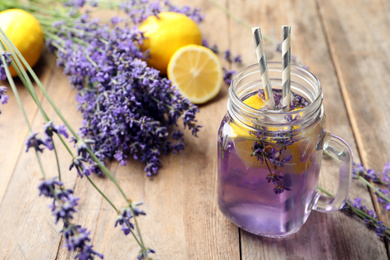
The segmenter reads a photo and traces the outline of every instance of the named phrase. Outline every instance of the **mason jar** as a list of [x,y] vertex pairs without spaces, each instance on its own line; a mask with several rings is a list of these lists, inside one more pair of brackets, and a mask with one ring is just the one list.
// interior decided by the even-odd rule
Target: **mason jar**
[[[271,237],[284,237],[297,232],[307,219],[312,209],[323,212],[337,211],[345,204],[350,190],[352,167],[352,153],[347,143],[339,137],[325,131],[325,116],[322,102],[323,96],[320,81],[311,73],[302,67],[291,65],[291,89],[294,94],[307,102],[306,106],[288,111],[253,107],[245,103],[247,99],[259,93],[263,87],[261,80],[259,66],[255,64],[245,68],[236,74],[230,86],[226,114],[223,118],[218,133],[218,202],[221,212],[234,224],[253,234]],[[317,190],[323,152],[333,155],[339,165],[339,187],[335,197],[320,195]],[[278,62],[268,62],[268,68],[273,92],[280,92],[282,88],[282,64]]]

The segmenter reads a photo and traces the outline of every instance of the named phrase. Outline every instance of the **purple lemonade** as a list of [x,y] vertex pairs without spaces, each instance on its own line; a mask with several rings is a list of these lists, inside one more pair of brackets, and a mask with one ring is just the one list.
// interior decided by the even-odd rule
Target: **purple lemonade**
[[[244,124],[228,115],[223,119],[219,130],[218,141],[218,202],[220,210],[231,221],[240,227],[254,234],[273,237],[283,237],[296,232],[306,220],[317,197],[316,191],[322,155],[322,151],[317,151],[316,145],[322,133],[324,121],[322,117],[305,125],[299,125],[299,112],[294,116],[285,120],[291,122],[285,126],[265,126],[252,121],[252,125]],[[298,111],[309,104],[302,96],[294,94],[292,109]],[[262,109],[261,98],[261,92],[258,100],[250,95],[243,99],[244,103],[253,108]],[[281,95],[280,91],[274,90],[275,99],[278,105]]]

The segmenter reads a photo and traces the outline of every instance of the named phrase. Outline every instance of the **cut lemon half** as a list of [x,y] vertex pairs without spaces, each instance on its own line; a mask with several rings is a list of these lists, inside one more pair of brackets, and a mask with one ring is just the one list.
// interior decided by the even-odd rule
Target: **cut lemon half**
[[187,45],[177,50],[169,61],[167,74],[173,85],[177,87],[183,96],[189,99],[192,103],[199,104],[205,103],[215,97],[219,92],[221,88],[223,77],[222,68],[218,57],[209,49],[205,47],[197,45]]

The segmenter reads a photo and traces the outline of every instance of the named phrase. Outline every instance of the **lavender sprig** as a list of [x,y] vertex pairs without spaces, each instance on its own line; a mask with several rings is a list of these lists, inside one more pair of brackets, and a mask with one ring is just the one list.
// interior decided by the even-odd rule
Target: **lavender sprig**
[[352,202],[348,201],[345,205],[343,209],[348,211],[354,214],[363,220],[366,226],[375,230],[378,237],[377,238],[390,240],[390,229],[379,220],[377,216],[373,210],[369,210],[366,206],[361,203],[362,199],[360,198],[354,198],[356,199]]
[[388,211],[390,210],[390,189],[378,188],[371,184],[369,181],[382,185],[390,186],[389,185],[390,163],[386,163],[383,169],[382,173],[377,173],[372,169],[367,169],[361,164],[353,163],[353,179],[359,179],[372,189],[377,196],[377,201],[384,206],[385,210]]
[[[278,174],[272,171],[270,164],[273,166],[273,170],[277,170],[279,168],[284,166],[284,163],[288,162],[292,157],[291,155],[286,157],[282,159],[282,151],[286,149],[284,145],[281,149],[277,149],[264,141],[259,140],[254,142],[253,149],[251,156],[256,156],[261,163],[261,164],[265,163],[269,171],[269,173],[266,178],[266,180],[274,185],[274,194],[280,194],[286,190],[291,190],[284,183],[284,176]],[[255,133],[249,132],[254,135],[258,138],[261,138],[262,132],[261,130]]]
[[[21,80],[29,92],[36,103],[44,118],[49,123],[45,127],[45,134],[50,136],[53,132],[58,132],[56,133],[72,157],[73,155],[69,148],[62,138],[60,134],[67,135],[67,133],[63,131],[65,127],[57,127],[50,124],[50,120],[41,105],[30,79],[25,70],[22,66],[22,62],[49,102],[57,114],[67,127],[77,141],[81,139],[70,126],[53,102],[34,72],[19,52],[1,29],[0,30],[0,51],[5,50],[5,44],[12,54],[12,64],[16,69]],[[8,80],[14,93],[16,99],[22,111],[23,116],[30,132],[30,138],[26,141],[29,148],[34,148],[41,171],[45,179],[46,175],[42,165],[38,151],[39,149],[44,150],[39,146],[47,144],[38,141],[37,134],[33,133],[31,126],[28,120],[22,103],[21,102],[17,89],[9,71],[8,67],[6,67],[5,71]],[[129,204],[129,206],[132,210],[132,206],[119,185],[110,173],[91,151],[87,146],[86,148],[87,152],[104,173],[112,180],[125,199]],[[131,231],[141,248],[142,255],[147,255],[148,251],[144,245],[137,222],[137,218],[134,218],[135,225],[137,230],[138,236],[141,240],[138,240],[132,231]],[[97,187],[91,180],[87,177],[92,184],[113,207],[117,213],[116,207],[112,203]],[[89,249],[85,250],[79,256],[84,256]],[[5,58],[1,56],[1,60],[5,65]],[[57,153],[56,155],[58,165]],[[51,132],[49,129],[52,127]],[[56,152],[54,145],[53,147]]]
[[353,169],[352,174],[353,172],[353,178],[356,179],[360,176],[368,180],[370,180],[376,183],[384,185],[390,185],[390,163],[386,163],[382,172],[382,174],[378,172],[377,174],[373,169],[367,169],[360,163],[353,163]]
[[40,191],[40,195],[53,199],[52,205],[50,206],[52,213],[56,218],[55,222],[56,224],[60,220],[65,224],[61,232],[64,234],[68,251],[73,251],[78,252],[75,259],[92,259],[96,256],[103,259],[103,255],[93,250],[93,246],[88,244],[91,240],[89,237],[90,233],[86,228],[82,228],[80,225],[76,225],[71,222],[73,215],[76,211],[75,207],[78,205],[78,197],[73,196],[73,190],[69,189],[65,190],[63,187],[63,183],[54,179],[46,179],[41,182],[38,187]]
[[[352,203],[349,199],[342,208],[342,211],[351,213],[362,219],[367,227],[375,230],[377,235],[381,239],[385,239],[390,240],[390,228],[384,225],[382,221],[378,220],[378,218],[374,210],[369,210],[366,206],[362,204],[362,198],[355,198]],[[321,187],[319,185],[317,189],[323,192],[330,197],[334,197],[333,195]]]
[[[288,131],[271,133],[272,137],[265,137],[265,129],[261,129],[257,131],[248,132],[256,138],[245,138],[248,140],[253,140],[255,141],[253,146],[251,156],[256,156],[258,161],[262,164],[266,163],[269,173],[266,178],[267,182],[273,184],[275,194],[280,194],[286,190],[291,190],[284,183],[284,176],[277,174],[278,168],[284,167],[284,164],[292,159],[292,154],[286,156],[282,156],[282,152],[288,149],[288,147],[297,141],[294,137],[292,131]],[[308,102],[300,96],[293,93],[294,97],[292,101],[291,109],[300,108],[307,106]],[[281,91],[275,89],[273,92],[275,102],[277,108],[282,109],[283,105],[280,103],[282,95]],[[280,148],[275,147],[267,142],[267,138],[272,138]],[[293,118],[294,117],[285,118],[289,123],[299,119],[299,115]],[[260,89],[258,93],[259,97],[264,98],[264,91]]]
[[[56,224],[61,218],[64,222],[64,227],[63,231],[71,229],[76,231],[71,233],[68,232],[65,236],[67,245],[69,250],[76,250],[80,253],[75,257],[78,259],[92,259],[96,256],[103,258],[102,254],[98,253],[92,249],[92,245],[85,244],[91,240],[88,237],[89,233],[86,233],[86,229],[78,229],[79,226],[74,225],[69,221],[73,217],[72,213],[76,212],[75,207],[77,204],[78,199],[72,195],[73,191],[71,190],[64,190],[61,182],[51,179],[53,180],[45,180],[39,184],[40,194],[53,199],[53,204],[51,206],[53,214],[56,218]],[[43,141],[37,137],[37,133],[32,133],[30,124],[27,118],[17,90],[14,81],[10,75],[9,68],[6,66],[5,71],[6,75],[20,107],[29,129],[31,133],[26,141],[27,149],[32,148],[36,151],[37,159],[42,171],[43,176],[45,176],[38,152],[43,152],[41,145],[45,145]],[[9,39],[5,36],[3,31],[0,28],[0,38],[4,41],[9,44]],[[11,44],[7,45],[13,54],[14,54],[15,47]],[[5,49],[4,43],[1,43],[0,47],[0,51]],[[18,58],[14,56],[16,61],[20,62]],[[16,62],[12,61],[14,67]],[[30,88],[33,86],[25,86]],[[57,187],[61,185],[61,189]],[[4,63],[4,58],[1,59]]]

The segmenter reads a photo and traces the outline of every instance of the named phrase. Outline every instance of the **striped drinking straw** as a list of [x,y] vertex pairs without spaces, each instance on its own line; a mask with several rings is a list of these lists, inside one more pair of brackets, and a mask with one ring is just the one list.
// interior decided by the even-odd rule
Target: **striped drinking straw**
[[290,82],[291,74],[290,70],[291,54],[291,46],[290,42],[291,26],[282,26],[283,35],[282,50],[282,77],[283,95],[282,102],[285,107],[285,108],[288,112],[290,110],[291,98],[291,80]]
[[260,68],[261,76],[265,92],[265,100],[267,104],[268,109],[274,109],[275,105],[274,97],[273,96],[272,89],[269,77],[267,66],[266,58],[263,47],[261,31],[259,27],[255,27],[257,28],[252,28],[252,30],[255,46],[256,53],[258,61]]

